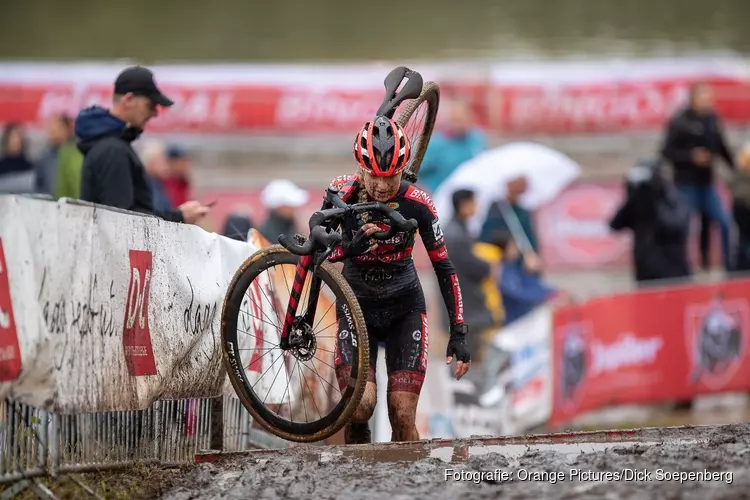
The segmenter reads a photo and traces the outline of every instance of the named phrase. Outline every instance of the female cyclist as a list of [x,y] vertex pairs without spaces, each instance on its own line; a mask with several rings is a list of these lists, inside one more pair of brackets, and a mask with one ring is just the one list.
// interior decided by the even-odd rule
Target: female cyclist
[[[388,229],[388,220],[382,215],[374,212],[362,214],[359,221],[341,229],[346,241],[334,250],[328,260],[334,261],[345,260],[343,274],[355,293],[364,315],[370,340],[370,372],[363,399],[345,430],[345,443],[361,443],[372,442],[368,424],[376,405],[375,369],[379,342],[385,343],[388,378],[387,401],[393,441],[420,440],[415,424],[417,404],[426,371],[428,352],[428,334],[425,299],[412,259],[415,233],[397,233],[390,239],[377,242],[369,238],[373,233]],[[458,279],[448,256],[436,211],[430,196],[402,178],[402,174],[410,159],[410,143],[402,128],[393,120],[380,116],[365,124],[354,141],[354,156],[360,168],[358,174],[336,177],[331,185],[339,190],[342,198],[349,203],[372,201],[384,202],[400,212],[406,219],[415,218],[418,222],[418,230],[438,278],[439,286],[450,317],[450,339],[448,343],[446,365],[456,360],[455,376],[458,380],[470,370],[470,358],[466,342],[467,326],[464,322],[461,294]],[[339,386],[344,389],[351,366],[351,315],[344,305],[337,308],[338,332],[335,361]]]

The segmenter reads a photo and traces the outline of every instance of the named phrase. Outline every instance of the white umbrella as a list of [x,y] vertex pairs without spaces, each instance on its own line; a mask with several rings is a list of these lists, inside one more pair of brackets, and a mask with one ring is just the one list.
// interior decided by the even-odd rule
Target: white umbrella
[[[469,228],[474,234],[478,234],[485,219],[490,205],[494,202],[505,198],[507,182],[524,175],[528,183],[528,189],[519,200],[519,205],[532,211],[551,201],[572,182],[580,176],[581,167],[565,155],[551,148],[531,142],[516,142],[486,151],[459,166],[440,186],[434,194],[433,200],[441,218],[446,221],[453,217],[452,194],[459,189],[472,189],[477,195],[477,214],[469,223]],[[508,221],[510,225],[514,225],[514,221]],[[515,235],[515,228],[511,227]]]

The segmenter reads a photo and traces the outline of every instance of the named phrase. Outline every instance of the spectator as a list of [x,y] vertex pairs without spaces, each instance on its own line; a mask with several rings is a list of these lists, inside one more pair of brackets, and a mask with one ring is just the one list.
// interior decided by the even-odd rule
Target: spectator
[[434,193],[443,181],[445,181],[458,166],[474,157],[486,148],[486,137],[483,131],[474,125],[473,114],[471,109],[467,102],[457,99],[451,102],[449,107],[450,121],[449,129],[444,133],[436,131],[430,141],[419,171],[420,182],[428,192]]
[[10,123],[6,127],[0,140],[0,174],[0,192],[21,193],[28,193],[33,192],[34,178],[34,171],[32,163],[28,160],[26,150],[26,140],[24,130],[20,123]]
[[733,201],[733,214],[738,230],[738,242],[735,265],[737,271],[745,272],[750,271],[750,142],[742,148],[737,161],[738,171],[730,185]]
[[309,198],[308,192],[300,188],[288,180],[274,180],[265,187],[261,195],[262,203],[269,212],[266,222],[259,228],[259,232],[272,244],[277,243],[279,235],[283,234],[292,238],[296,232],[295,227],[295,210],[306,204]]
[[152,140],[144,143],[139,152],[139,157],[146,171],[151,190],[154,208],[158,212],[167,212],[173,208],[167,196],[164,186],[164,181],[169,174],[169,166],[167,158],[167,150],[165,145],[160,141]]
[[[532,248],[524,249],[523,253],[528,253],[529,251],[538,252],[538,244],[531,212],[520,206],[519,199],[526,191],[529,185],[525,177],[519,177],[508,182],[506,200],[495,202],[490,205],[487,216],[480,233],[480,240],[484,242],[490,242],[493,236],[500,231],[508,231],[513,233],[515,229],[522,229]],[[519,225],[514,224],[514,220],[506,221],[506,215],[515,216]]]
[[248,232],[253,228],[253,223],[249,215],[249,211],[245,210],[237,210],[230,214],[225,220],[222,231],[222,235],[229,238],[241,241],[247,241]]
[[703,83],[697,83],[691,89],[689,106],[677,112],[670,120],[661,154],[674,166],[676,185],[695,213],[704,213],[714,222],[718,223],[721,231],[722,251],[725,268],[731,271],[730,242],[730,219],[720,200],[714,181],[714,160],[717,155],[722,157],[730,167],[734,168],[733,156],[726,144],[720,121],[713,108],[713,96],[711,87]]
[[55,181],[54,197],[57,199],[65,197],[75,199],[80,198],[80,191],[83,160],[83,156],[72,139],[68,143],[64,144],[59,148],[58,157],[58,164]]
[[633,257],[636,281],[640,284],[653,280],[688,278],[691,274],[688,259],[687,243],[690,223],[690,206],[667,178],[661,161],[640,161],[628,174],[626,181],[626,199],[617,211],[610,223],[611,228],[616,231],[629,230],[633,231]]
[[148,121],[157,116],[159,106],[169,107],[174,103],[160,92],[155,83],[152,72],[145,67],[135,66],[123,70],[115,81],[113,107],[109,110],[94,105],[80,112],[75,122],[76,133],[80,140],[79,148],[84,155],[81,185],[81,199],[87,201],[128,210],[154,214],[168,221],[193,223],[208,213],[209,208],[196,201],[189,201],[180,205],[178,209],[162,212],[155,209],[151,188],[145,169],[132,147],[131,143],[141,135]]
[[172,206],[179,206],[189,200],[191,196],[190,169],[190,159],[188,151],[179,146],[173,145],[168,148],[169,175],[164,181],[164,188]]
[[65,114],[56,114],[49,118],[47,125],[47,135],[48,145],[40,160],[36,163],[35,182],[35,188],[38,193],[52,195],[54,194],[59,161],[59,151],[61,146],[71,141],[73,136],[71,119]]
[[454,210],[454,217],[445,227],[443,232],[448,253],[450,255],[460,283],[464,307],[464,317],[466,322],[472,326],[472,334],[467,339],[472,362],[482,362],[484,353],[486,352],[498,326],[492,313],[487,307],[484,284],[488,280],[492,280],[492,269],[489,263],[475,255],[473,250],[474,240],[467,228],[467,221],[476,214],[476,207],[475,193],[470,190],[459,190],[453,193],[452,199]]
[[499,229],[489,239],[503,251],[502,266],[500,281],[500,288],[505,316],[505,325],[508,325],[521,318],[546,301],[552,299],[559,293],[557,289],[544,284],[539,274],[541,263],[534,253],[522,254],[510,231]]

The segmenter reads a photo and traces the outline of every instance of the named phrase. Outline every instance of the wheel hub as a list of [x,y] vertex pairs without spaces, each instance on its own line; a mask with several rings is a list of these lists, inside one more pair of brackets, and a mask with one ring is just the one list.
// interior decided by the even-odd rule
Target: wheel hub
[[317,342],[311,326],[301,317],[297,317],[294,322],[294,325],[290,333],[289,342],[289,349],[298,360],[307,361],[313,358],[317,349]]

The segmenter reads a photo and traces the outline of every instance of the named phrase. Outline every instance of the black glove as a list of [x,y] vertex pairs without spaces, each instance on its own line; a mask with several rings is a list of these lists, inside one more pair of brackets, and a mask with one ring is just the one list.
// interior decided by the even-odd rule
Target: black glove
[[461,324],[457,325],[453,325],[450,330],[450,336],[447,348],[446,355],[447,359],[455,356],[456,361],[461,361],[465,363],[470,362],[470,355],[466,340],[466,335],[468,331],[468,326],[465,324]]
[[365,254],[371,248],[370,237],[365,235],[365,232],[360,228],[351,240],[343,242],[342,246],[343,248],[343,258],[349,258]]

